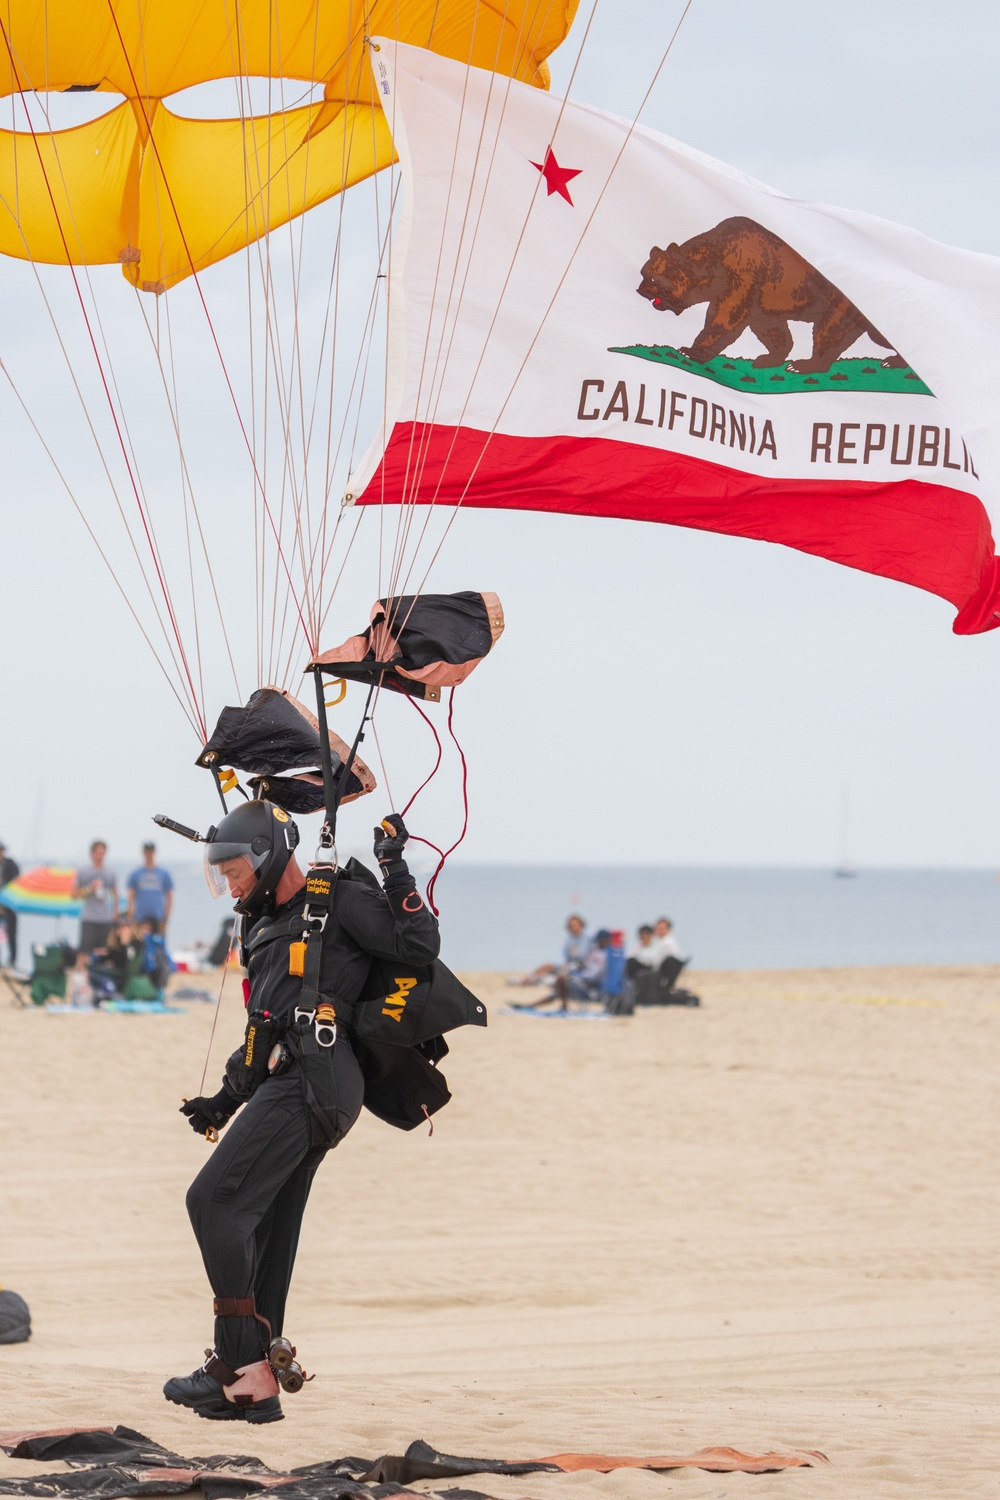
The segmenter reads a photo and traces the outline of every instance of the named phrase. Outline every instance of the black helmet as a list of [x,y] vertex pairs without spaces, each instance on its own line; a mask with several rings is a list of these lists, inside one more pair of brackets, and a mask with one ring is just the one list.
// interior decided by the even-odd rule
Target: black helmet
[[214,896],[225,895],[228,889],[227,882],[218,867],[225,861],[246,857],[257,879],[252,889],[233,909],[247,915],[259,915],[273,898],[275,890],[299,841],[299,831],[295,823],[284,810],[267,801],[256,800],[244,803],[225,816],[217,827],[210,830],[205,851],[205,869],[209,887]]

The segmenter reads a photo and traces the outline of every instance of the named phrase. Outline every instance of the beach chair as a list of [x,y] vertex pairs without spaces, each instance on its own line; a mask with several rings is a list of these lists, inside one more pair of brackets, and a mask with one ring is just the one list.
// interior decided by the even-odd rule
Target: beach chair
[[0,968],[0,981],[14,1005],[24,1008],[30,1007],[29,989],[30,981],[26,976],[19,974],[11,968],[5,966]]
[[606,1012],[611,1015],[632,1015],[634,1006],[632,986],[626,975],[626,957],[623,933],[616,931],[612,934],[612,943],[606,951],[605,966],[601,990],[601,998]]
[[648,1007],[674,1005],[700,1007],[700,998],[688,990],[677,988],[677,981],[690,960],[671,956],[663,960],[658,969],[642,976],[635,982],[635,995],[634,1006],[639,1007]]
[[47,945],[35,945],[32,950],[33,965],[28,987],[31,1004],[43,1005],[51,998],[65,999],[67,983],[67,972],[75,964],[77,955],[75,950],[65,943],[55,943]]

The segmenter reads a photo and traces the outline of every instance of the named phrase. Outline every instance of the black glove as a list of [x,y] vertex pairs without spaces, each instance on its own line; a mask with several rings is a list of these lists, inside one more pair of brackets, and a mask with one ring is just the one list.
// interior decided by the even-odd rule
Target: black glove
[[226,1085],[241,1101],[249,1098],[268,1076],[268,1058],[281,1029],[276,1019],[269,1012],[249,1011],[243,1046],[235,1051],[228,1060],[226,1066]]
[[391,813],[373,831],[374,841],[373,848],[375,856],[381,868],[384,882],[388,882],[390,878],[409,874],[403,856],[403,850],[409,835],[401,817],[397,814]]
[[179,1111],[186,1116],[196,1134],[204,1135],[211,1129],[218,1130],[225,1126],[244,1100],[235,1095],[224,1079],[222,1089],[213,1097],[200,1096],[184,1102]]

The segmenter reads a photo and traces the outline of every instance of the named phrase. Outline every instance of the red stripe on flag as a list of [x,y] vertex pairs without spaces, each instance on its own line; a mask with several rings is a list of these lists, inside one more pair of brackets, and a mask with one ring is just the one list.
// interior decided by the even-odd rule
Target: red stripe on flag
[[765,479],[704,460],[618,441],[568,436],[533,438],[444,426],[407,423],[395,425],[383,461],[358,504],[397,503],[402,499],[419,503],[558,512],[653,521],[778,543],[866,572],[894,579],[943,597],[960,610],[952,629],[959,634],[977,633],[1000,626],[1000,571],[988,516],[977,496],[928,481],[908,479],[887,483],[830,479]]

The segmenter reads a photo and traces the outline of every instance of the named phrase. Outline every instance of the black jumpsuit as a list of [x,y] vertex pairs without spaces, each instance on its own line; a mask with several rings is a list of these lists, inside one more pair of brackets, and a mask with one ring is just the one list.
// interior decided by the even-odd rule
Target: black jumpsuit
[[[302,1218],[315,1172],[330,1145],[311,1145],[312,1129],[297,1065],[264,1081],[235,1117],[187,1193],[187,1207],[215,1297],[254,1298],[258,1312],[268,1320],[275,1336],[281,1331]],[[356,1000],[366,980],[372,956],[426,965],[439,955],[439,924],[414,891],[413,878],[391,883],[388,895],[341,873],[323,940],[323,990],[348,1004]],[[289,938],[285,936],[254,951],[249,968],[252,1008],[290,1021],[301,1000],[302,979],[289,975]],[[362,1107],[363,1079],[349,1042],[339,1027],[337,1041],[328,1054],[336,1089],[338,1130],[342,1136],[353,1126]],[[265,1353],[262,1325],[253,1318],[216,1318],[215,1350],[234,1369],[260,1360]],[[303,909],[306,898],[304,889],[266,920],[278,921]]]

